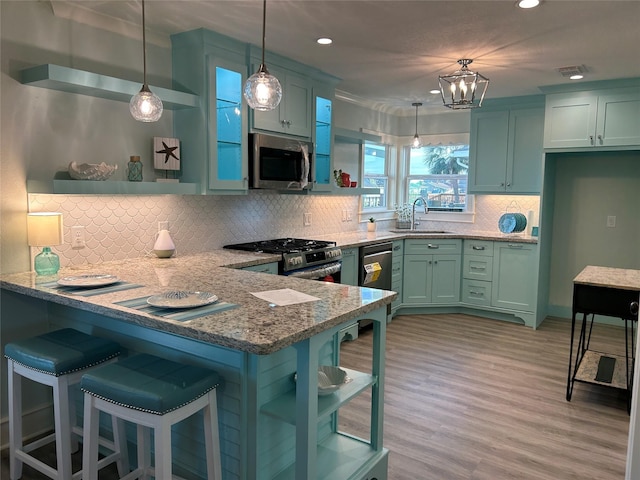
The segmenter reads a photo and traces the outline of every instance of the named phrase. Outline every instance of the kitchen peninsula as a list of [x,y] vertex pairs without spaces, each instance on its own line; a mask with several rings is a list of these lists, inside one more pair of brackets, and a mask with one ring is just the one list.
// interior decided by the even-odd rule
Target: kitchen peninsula
[[[56,288],[55,277],[37,277],[32,272],[1,276],[3,330],[30,334],[20,330],[25,304],[44,312],[40,322],[53,328],[70,327],[117,340],[128,350],[158,354],[176,360],[213,368],[225,379],[219,395],[219,412],[224,479],[365,478],[368,474],[380,479],[386,478],[386,451],[382,445],[385,328],[389,306],[396,296],[394,292],[305,280],[240,270],[277,261],[273,255],[218,251],[168,259],[144,258],[65,268],[60,271],[59,277],[98,273],[115,275],[122,282],[108,292],[92,295],[86,291],[64,292]],[[337,332],[361,319],[374,320],[374,348],[371,372],[347,371],[353,380],[334,394],[318,397],[316,372],[319,365],[339,365],[339,345]],[[140,299],[171,290],[207,291],[216,294],[224,308],[197,318],[172,319],[143,311],[133,306]],[[359,439],[337,430],[338,407],[370,387],[372,392],[370,439]],[[192,457],[203,441],[196,422],[187,421],[173,434],[181,436],[174,452],[176,473],[200,474],[204,467],[204,459]],[[314,301],[283,306],[276,306],[251,294],[278,289],[290,289],[318,298]]]

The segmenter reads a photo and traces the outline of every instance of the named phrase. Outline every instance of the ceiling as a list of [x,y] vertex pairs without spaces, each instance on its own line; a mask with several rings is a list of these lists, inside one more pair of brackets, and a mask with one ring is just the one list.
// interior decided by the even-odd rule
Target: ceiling
[[[558,71],[559,67],[582,66],[586,72],[583,82],[640,76],[640,0],[597,1],[543,0],[539,7],[528,10],[517,8],[514,0],[469,1],[401,0],[269,0],[267,4],[266,31],[266,49],[320,69],[343,80],[338,87],[340,96],[387,108],[407,108],[410,113],[411,102],[424,102],[425,108],[445,110],[440,97],[428,93],[437,86],[437,77],[457,70],[459,58],[473,58],[472,68],[490,79],[486,99],[542,93],[537,87],[569,83]],[[262,0],[146,0],[146,30],[152,35],[164,35],[204,27],[246,42],[261,45]],[[52,0],[51,3],[99,15],[106,25],[114,18],[139,26],[141,22],[140,0]],[[330,36],[334,43],[329,46],[316,45],[315,39]]]

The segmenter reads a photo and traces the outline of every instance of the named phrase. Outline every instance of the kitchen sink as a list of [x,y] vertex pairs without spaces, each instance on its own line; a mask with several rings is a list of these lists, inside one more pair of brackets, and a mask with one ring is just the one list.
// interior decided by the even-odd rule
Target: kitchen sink
[[404,229],[392,229],[389,231],[394,233],[415,234],[419,234],[423,235],[428,234],[450,234],[454,232],[439,230],[424,230],[418,229],[414,230]]

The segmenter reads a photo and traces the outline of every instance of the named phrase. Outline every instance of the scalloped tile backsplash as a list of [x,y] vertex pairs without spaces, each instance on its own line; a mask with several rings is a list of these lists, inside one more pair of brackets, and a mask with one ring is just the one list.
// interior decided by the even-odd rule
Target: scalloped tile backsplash
[[[180,196],[172,195],[140,196],[134,195],[92,196],[29,194],[29,211],[58,211],[63,212],[65,244],[53,248],[61,257],[62,266],[139,257],[151,252],[158,229],[158,222],[168,221],[170,232],[176,246],[176,255],[195,253],[220,248],[226,244],[282,237],[312,238],[319,235],[366,229],[365,223],[358,223],[359,198],[354,196],[315,196],[285,195],[264,191],[251,191],[245,196]],[[436,222],[422,222],[424,227],[467,232],[474,230],[496,232],[498,219],[512,201],[516,201],[520,210],[525,214],[530,210],[539,211],[539,196],[497,196],[476,196],[475,223]],[[86,248],[76,249],[71,248],[70,227],[77,225],[85,227]],[[312,213],[312,226],[303,226],[303,213]],[[379,221],[379,229],[393,228],[394,221]],[[351,212],[353,221],[342,222],[342,210]],[[38,252],[32,248],[32,256]]]

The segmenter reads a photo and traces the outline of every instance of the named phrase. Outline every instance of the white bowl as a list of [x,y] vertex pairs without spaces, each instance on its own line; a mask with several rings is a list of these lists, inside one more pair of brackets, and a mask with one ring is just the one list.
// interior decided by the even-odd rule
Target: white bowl
[[[352,379],[348,377],[346,371],[336,366],[320,366],[318,370],[318,395],[323,396],[328,395],[338,390],[342,386],[351,381]],[[297,374],[294,375],[294,380],[297,380]]]
[[72,179],[81,180],[105,180],[111,176],[116,171],[118,167],[117,165],[109,165],[104,162],[97,164],[86,164],[88,163],[78,164],[73,160],[68,167],[68,172]]

